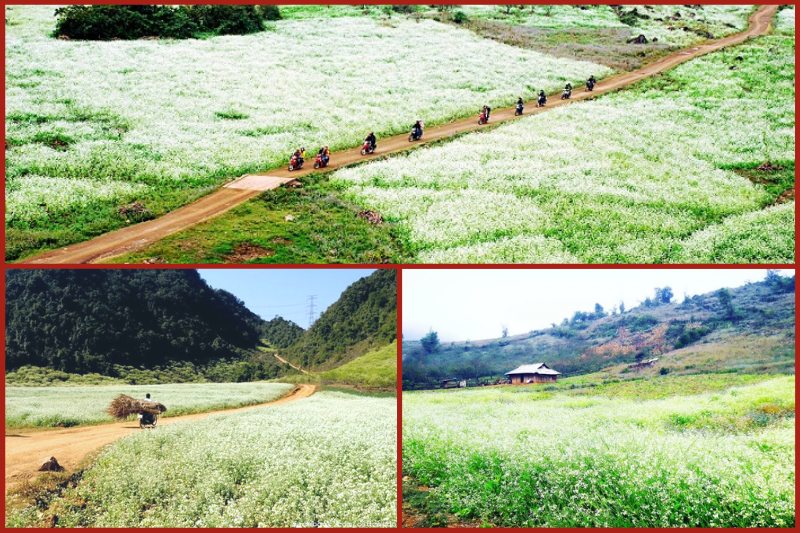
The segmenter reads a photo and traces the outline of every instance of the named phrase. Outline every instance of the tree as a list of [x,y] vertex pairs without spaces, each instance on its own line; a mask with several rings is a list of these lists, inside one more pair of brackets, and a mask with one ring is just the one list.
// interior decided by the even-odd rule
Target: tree
[[625,310],[625,305],[623,301],[621,301],[619,305],[619,310],[620,314],[624,314]]
[[674,296],[673,292],[671,288],[667,286],[662,288],[655,288],[655,298],[656,304],[669,304]]
[[431,329],[428,334],[421,338],[420,342],[424,351],[428,354],[434,353],[439,350],[440,343],[437,332],[436,332]]
[[598,303],[596,303],[594,309],[594,313],[595,317],[600,318],[606,316],[606,314],[602,305]]
[[738,313],[732,302],[732,297],[730,291],[726,287],[718,290],[715,294],[717,297],[720,304],[723,308],[724,317],[729,320],[734,321],[738,320]]
[[509,333],[508,330],[507,326],[503,326],[502,329],[502,338],[507,338]]

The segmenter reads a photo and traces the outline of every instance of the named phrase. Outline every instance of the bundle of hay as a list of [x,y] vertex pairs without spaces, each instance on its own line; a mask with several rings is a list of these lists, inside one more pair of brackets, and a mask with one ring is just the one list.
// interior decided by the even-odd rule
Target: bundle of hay
[[119,394],[111,403],[106,411],[108,414],[117,419],[124,419],[132,415],[147,413],[156,415],[165,412],[166,408],[163,404],[156,402],[144,400],[139,400],[124,394]]

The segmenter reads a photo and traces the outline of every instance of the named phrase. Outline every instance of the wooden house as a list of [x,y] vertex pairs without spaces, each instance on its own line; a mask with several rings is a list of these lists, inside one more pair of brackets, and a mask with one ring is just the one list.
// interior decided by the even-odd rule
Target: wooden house
[[504,374],[509,378],[512,385],[535,383],[553,383],[557,381],[557,376],[561,373],[550,368],[544,363],[537,363],[535,364],[522,365],[515,369]]

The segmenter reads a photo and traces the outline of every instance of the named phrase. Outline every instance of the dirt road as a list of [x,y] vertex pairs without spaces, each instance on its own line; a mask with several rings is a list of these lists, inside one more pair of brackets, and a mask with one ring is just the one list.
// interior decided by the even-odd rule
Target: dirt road
[[277,353],[273,353],[274,357],[279,361],[304,374],[308,374],[308,372],[301,368],[295,365],[289,361],[283,358],[279,355]]
[[[137,224],[105,234],[99,237],[25,259],[22,263],[46,263],[69,264],[96,262],[143,248],[167,236],[219,215],[259,194],[265,189],[261,185],[254,190],[231,187],[251,182],[254,176],[295,179],[316,171],[310,163],[303,170],[290,172],[285,168],[241,178],[235,182],[193,203],[178,209],[158,219]],[[559,100],[560,93],[549,95],[547,107],[537,109],[532,101],[525,104],[525,117],[611,92],[670,69],[684,62],[769,32],[772,20],[778,9],[778,5],[766,5],[758,8],[750,18],[746,31],[674,53],[640,69],[608,78],[599,82],[591,94],[581,87],[574,91],[571,100]],[[407,150],[411,147],[444,139],[522,117],[514,117],[514,108],[506,108],[493,111],[490,126],[478,126],[477,114],[473,117],[426,129],[423,142],[409,143],[407,134],[378,140],[378,151],[372,156],[361,156],[360,147],[331,154],[331,164],[323,171],[331,171],[353,163]]]
[[[49,456],[55,456],[61,465],[69,471],[75,469],[88,454],[136,431],[141,431],[135,421],[129,421],[93,426],[25,432],[6,431],[5,440],[5,489],[7,493],[14,484],[37,476],[39,467]],[[233,413],[264,406],[273,406],[295,401],[311,396],[317,390],[314,385],[300,384],[289,394],[270,402],[238,408],[159,419],[159,426],[166,425],[179,421],[198,420],[217,413]]]

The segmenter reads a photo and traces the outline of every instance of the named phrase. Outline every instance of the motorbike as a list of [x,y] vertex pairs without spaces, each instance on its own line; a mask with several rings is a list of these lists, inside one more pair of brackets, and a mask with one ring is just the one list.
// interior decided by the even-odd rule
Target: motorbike
[[547,100],[546,96],[539,96],[537,100],[537,107],[544,107],[547,101]]
[[566,89],[562,92],[561,99],[563,100],[570,99],[571,97],[571,89]]
[[589,92],[593,91],[595,84],[595,82],[591,80],[588,80],[586,83],[586,87]]
[[411,130],[409,137],[409,141],[411,142],[419,140],[422,138],[423,132],[421,129],[416,129],[416,128]]
[[376,148],[372,146],[369,141],[365,141],[363,145],[362,144],[361,155],[363,156],[374,153],[375,149]]
[[515,110],[515,116],[520,116],[523,114],[524,106],[521,104],[517,104]]
[[157,424],[158,420],[158,415],[153,413],[144,412],[138,414],[139,423],[139,427],[142,429],[155,428]]
[[328,158],[324,158],[321,154],[317,154],[316,158],[315,159],[314,168],[317,169],[327,167],[329,161]]
[[288,167],[288,171],[300,170],[305,162],[296,155],[292,155],[289,162]]
[[479,125],[484,125],[488,123],[488,117],[485,111],[481,111],[479,115],[478,122]]

